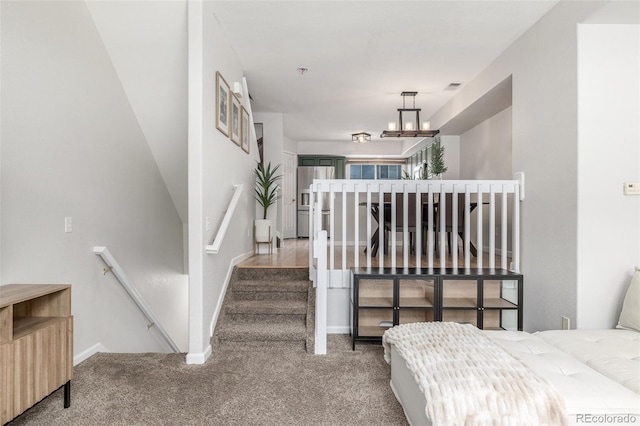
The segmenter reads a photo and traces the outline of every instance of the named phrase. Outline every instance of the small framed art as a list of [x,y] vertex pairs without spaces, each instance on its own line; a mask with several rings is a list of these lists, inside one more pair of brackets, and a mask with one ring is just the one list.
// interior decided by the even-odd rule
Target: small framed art
[[231,120],[230,125],[230,131],[229,138],[239,146],[241,145],[240,141],[241,125],[240,121],[241,119],[241,105],[239,101],[235,95],[231,94],[231,104],[230,116]]
[[223,77],[220,72],[216,72],[216,128],[222,132],[225,136],[229,136],[229,103],[230,91],[229,86]]
[[243,106],[241,109],[241,146],[244,151],[248,153],[250,152],[249,143],[250,138],[249,115],[246,109]]

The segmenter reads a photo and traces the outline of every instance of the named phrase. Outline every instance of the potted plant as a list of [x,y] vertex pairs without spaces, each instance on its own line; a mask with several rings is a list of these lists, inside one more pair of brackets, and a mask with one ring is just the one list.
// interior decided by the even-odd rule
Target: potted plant
[[439,137],[436,137],[435,141],[431,148],[431,159],[429,167],[429,172],[432,178],[442,178],[442,174],[446,172],[448,169],[445,164],[444,159],[444,147],[441,145]]
[[270,162],[266,166],[262,163],[258,163],[254,171],[256,176],[255,189],[255,193],[254,197],[262,208],[262,219],[256,219],[254,223],[254,237],[256,243],[270,243],[270,248],[273,236],[273,228],[271,220],[267,219],[267,215],[269,207],[277,202],[280,197],[277,191],[277,181],[282,177],[276,173],[280,166],[276,165],[273,169]]

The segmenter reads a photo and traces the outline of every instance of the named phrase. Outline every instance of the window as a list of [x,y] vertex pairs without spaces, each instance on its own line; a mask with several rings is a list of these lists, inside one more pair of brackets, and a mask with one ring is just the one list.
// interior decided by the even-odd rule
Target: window
[[351,163],[348,168],[350,179],[402,179],[402,164],[363,164]]
[[377,165],[377,179],[402,179],[402,167],[399,165]]
[[441,137],[437,136],[431,139],[424,148],[417,152],[407,159],[408,169],[411,170],[414,177],[414,179],[425,179],[429,175],[424,175],[424,174],[420,177],[426,167],[428,172],[431,166],[432,148],[435,145],[440,145],[440,138]]

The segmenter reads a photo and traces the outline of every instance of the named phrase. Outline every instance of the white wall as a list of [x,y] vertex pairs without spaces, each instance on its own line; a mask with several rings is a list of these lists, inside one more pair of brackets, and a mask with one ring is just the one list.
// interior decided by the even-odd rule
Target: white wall
[[87,5],[106,49],[117,73],[157,165],[183,223],[187,224],[187,82],[187,57],[186,40],[187,0],[173,0],[160,2],[120,1],[88,1]]
[[[509,107],[467,131],[460,136],[460,179],[473,179],[492,180],[513,179],[512,166],[512,123],[511,116],[513,108]],[[484,205],[483,226],[483,241],[484,251],[489,251],[490,222],[489,207]],[[495,233],[495,242],[501,242],[501,232],[502,216],[498,212],[496,216]],[[507,249],[510,256],[512,253],[512,236],[511,229],[509,226],[507,236]],[[472,241],[476,242],[477,222],[472,219],[471,226]],[[512,217],[512,197],[508,197],[507,216]],[[496,203],[501,204],[501,194],[496,194]],[[483,261],[488,262],[486,256]]]
[[578,185],[578,258],[577,321],[581,328],[611,327],[616,324],[628,284],[633,273],[633,265],[640,265],[640,196],[624,196],[622,190],[624,181],[640,182],[640,60],[640,25],[579,25],[578,30]]
[[[254,122],[259,123],[263,123],[263,155],[265,164],[271,163],[272,167],[280,164],[279,174],[282,174],[284,161],[283,152],[285,149],[284,124],[284,115],[281,113],[254,113]],[[269,209],[267,218],[273,221],[277,231],[281,234],[280,227],[282,223],[282,198],[276,204]],[[256,202],[256,217],[261,217],[262,213],[262,209]],[[268,250],[266,246],[262,246],[261,250],[265,249],[264,254]],[[272,250],[277,251],[275,244]],[[280,186],[283,182],[279,181]]]
[[577,58],[577,25],[603,6],[606,2],[561,2],[513,44],[476,78],[465,86],[456,97],[430,119],[434,127],[440,127],[511,75],[513,80],[512,135],[512,170],[526,172],[526,199],[521,205],[521,269],[524,274],[524,326],[527,331],[561,328],[561,316],[568,316],[575,325],[577,310],[577,194],[578,183]]
[[508,108],[460,135],[460,179],[512,179],[512,127],[511,120],[512,108]]
[[[68,283],[72,285],[72,312],[74,316],[74,352],[76,356],[101,345],[111,351],[148,352],[168,350],[154,329],[147,330],[148,323],[111,274],[102,275],[104,264],[91,250],[96,245],[106,245],[180,347],[186,347],[186,280],[183,275],[182,224],[128,100],[85,4],[81,2],[3,2],[1,28],[2,44],[1,167],[2,283]],[[73,217],[73,232],[64,233],[64,217]]]
[[285,137],[284,140],[284,146],[283,150],[286,151],[293,153],[297,153],[298,149],[298,145],[297,142],[289,138]]
[[461,149],[461,140],[459,136],[451,135],[442,135],[440,138],[441,144],[444,148],[444,161],[448,171],[443,174],[442,178],[446,180],[450,180],[465,179],[461,175],[461,165],[460,161]]
[[[216,70],[220,72],[232,88],[234,82],[242,82],[244,77],[241,65],[215,18],[215,2],[194,2],[189,4],[190,47],[190,97],[189,200],[190,293],[189,298],[190,321],[189,354],[186,361],[194,363],[203,362],[211,353],[210,339],[233,268],[237,263],[252,254],[253,249],[252,236],[255,202],[253,198],[254,171],[258,155],[254,134],[249,155],[215,127]],[[234,184],[244,184],[244,190],[219,253],[215,255],[206,255],[204,249],[207,244],[211,244],[219,228],[233,193]],[[249,111],[248,96],[239,99]],[[205,229],[205,221],[208,216],[212,225],[210,230]]]
[[347,289],[329,288],[327,294],[327,330],[329,334],[347,334],[351,332],[350,321],[350,295],[351,291]]

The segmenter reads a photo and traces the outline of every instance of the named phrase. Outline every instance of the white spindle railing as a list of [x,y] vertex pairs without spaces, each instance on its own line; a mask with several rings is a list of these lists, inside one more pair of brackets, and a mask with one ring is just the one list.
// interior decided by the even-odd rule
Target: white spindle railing
[[[395,268],[413,266],[427,268],[461,267],[469,269],[472,265],[472,222],[475,215],[475,241],[476,253],[473,266],[479,268],[496,268],[496,256],[502,269],[520,270],[520,240],[519,207],[523,177],[518,180],[477,180],[463,181],[427,180],[315,180],[310,187],[310,205],[313,211],[309,216],[310,242],[309,264],[310,276],[319,292],[331,288],[350,288],[350,267],[360,266],[361,256],[365,256],[363,263],[369,268],[373,266],[373,259],[377,258],[377,265]],[[316,319],[316,353],[326,353],[326,340],[320,341],[317,336],[326,334],[326,299],[317,302]],[[415,252],[410,254],[409,221],[409,194],[415,194]],[[451,214],[452,251],[450,260],[447,255],[446,208],[446,194],[451,194]],[[461,259],[458,252],[458,211],[463,210],[464,226]],[[329,210],[329,230],[322,230],[323,207]],[[402,205],[402,218],[396,216],[396,202]],[[389,237],[385,238],[385,218],[389,221]],[[323,206],[323,196],[329,193],[329,206]],[[378,223],[373,217],[372,210],[376,206],[378,213]],[[336,230],[336,217],[339,213],[341,230]],[[376,242],[371,239],[377,226],[379,230]],[[398,246],[402,248],[402,258],[396,256]],[[319,231],[327,231],[324,239],[320,238]],[[403,223],[400,229],[395,226],[401,218]],[[385,245],[390,243],[389,253],[385,254]],[[377,255],[373,256],[374,246],[377,242]],[[402,232],[402,240],[398,241],[397,232]],[[511,245],[507,244],[509,231],[511,235]],[[360,236],[366,236],[366,241],[360,241]],[[436,223],[439,231],[436,242]],[[496,240],[497,230],[501,238]],[[463,194],[458,202],[458,194]],[[485,227],[488,235],[485,239]],[[401,194],[397,201],[396,194]]]
[[[315,309],[316,315],[315,342],[314,353],[318,355],[322,355],[327,353],[327,284],[327,274],[319,274],[316,284],[316,304]],[[317,260],[318,270],[325,270],[327,266],[327,255],[326,250],[327,238],[327,234],[326,230],[322,230],[317,233],[317,237],[314,241],[314,255]]]

